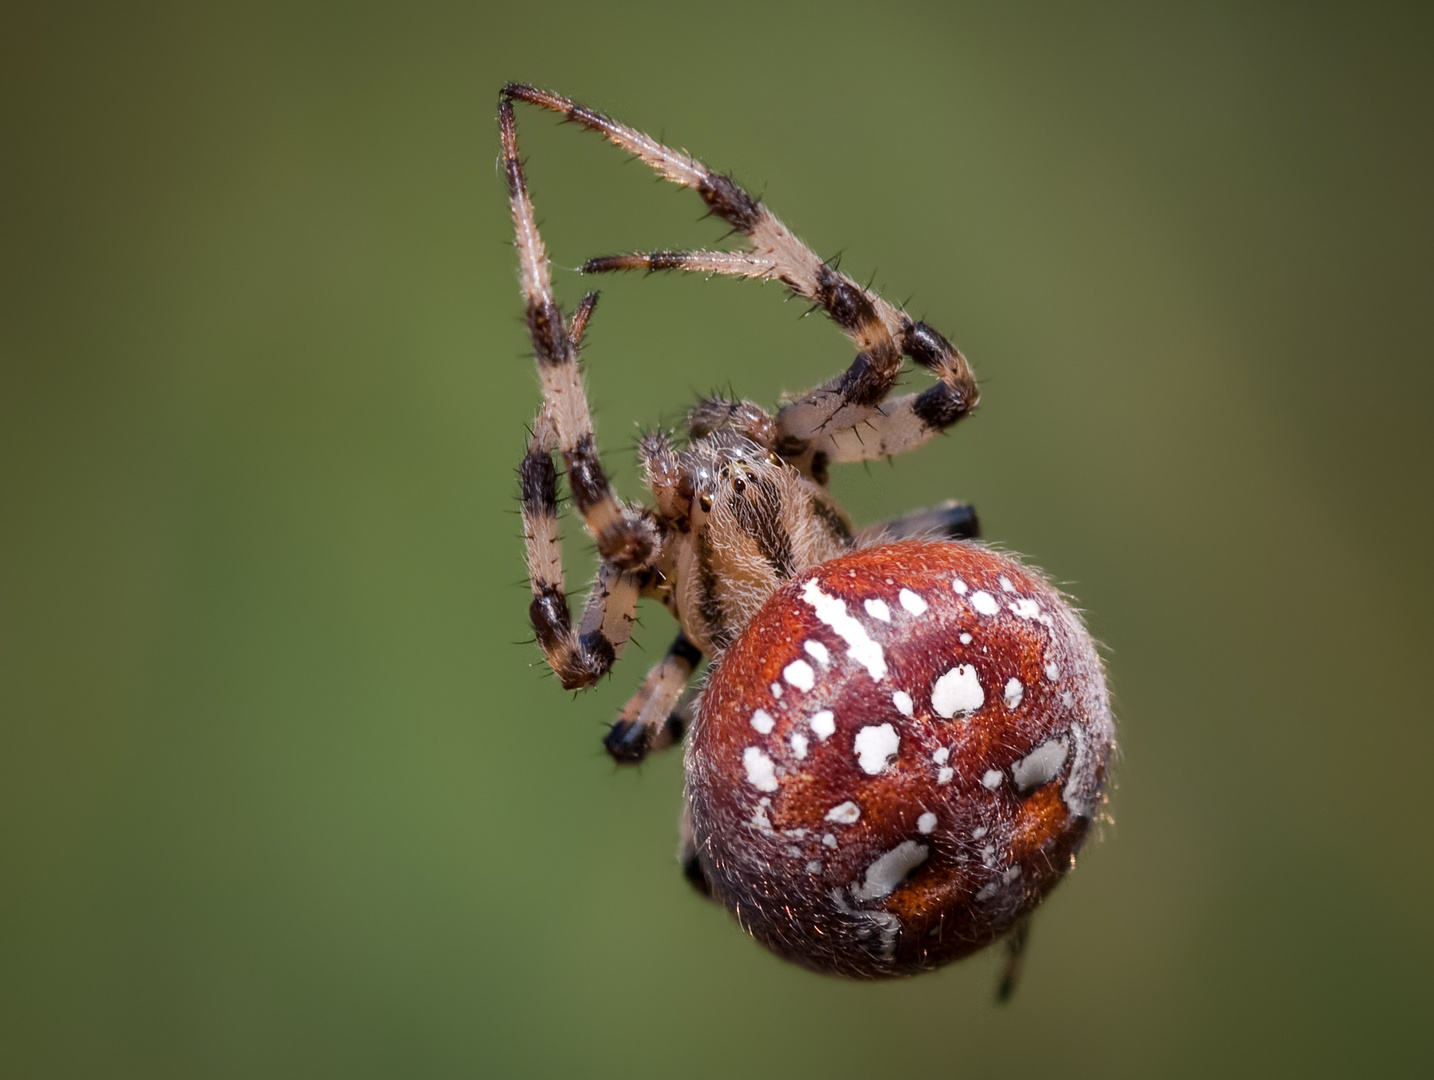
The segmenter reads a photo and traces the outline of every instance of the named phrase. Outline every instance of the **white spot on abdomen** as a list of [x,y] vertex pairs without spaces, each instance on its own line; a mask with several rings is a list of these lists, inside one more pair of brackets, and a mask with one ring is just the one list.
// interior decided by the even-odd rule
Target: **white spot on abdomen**
[[937,814],[928,811],[920,815],[917,821],[917,825],[918,831],[922,834],[928,834],[935,830],[937,823]]
[[903,588],[899,594],[899,601],[904,609],[913,616],[919,617],[927,611],[929,606],[923,597],[909,589]]
[[790,744],[795,755],[799,759],[804,759],[807,755],[809,744],[808,738],[804,734],[798,733],[791,735]]
[[1012,766],[1012,774],[1019,791],[1024,792],[1045,784],[1057,775],[1064,764],[1068,753],[1068,741],[1064,738],[1048,740]]
[[743,753],[743,762],[749,783],[760,791],[775,792],[779,786],[775,773],[775,767],[771,758],[759,748],[748,746]]
[[955,577],[952,583],[953,591],[959,595],[965,595],[968,591],[968,585],[959,577]]
[[764,735],[770,733],[773,729],[775,722],[773,718],[764,710],[758,709],[753,714],[750,721],[751,726],[759,733]]
[[982,589],[972,594],[971,602],[976,611],[983,615],[995,615],[1000,611],[999,604],[991,594]]
[[1024,686],[1018,678],[1013,677],[1007,681],[1004,690],[1004,698],[1006,706],[1013,710],[1019,706],[1023,698],[1024,692]]
[[783,671],[783,676],[786,681],[798,689],[809,692],[815,685],[815,675],[813,669],[806,661],[798,659],[790,663]]
[[830,737],[835,731],[835,720],[834,713],[829,710],[823,710],[810,717],[809,725],[814,733],[823,741]]
[[900,740],[892,724],[886,723],[880,725],[863,727],[856,736],[854,742],[854,749],[858,757],[858,762],[863,771],[871,775],[877,775],[885,769],[888,759],[896,756],[899,750]]
[[830,809],[825,816],[825,820],[840,824],[853,824],[860,818],[860,808],[854,801],[846,801]]
[[914,705],[913,700],[907,692],[898,690],[893,693],[892,697],[893,703],[899,712],[908,717],[914,716]]
[[951,719],[959,714],[964,716],[976,711],[984,704],[984,694],[975,668],[970,665],[958,665],[938,678],[932,688],[931,695],[932,708],[941,717]]
[[830,662],[830,654],[825,645],[818,641],[812,640],[808,640],[804,642],[804,650],[821,664],[826,665]]
[[1003,778],[1003,774],[998,770],[993,769],[988,771],[983,775],[982,782],[983,786],[989,789],[994,790],[1001,785]]
[[912,869],[924,862],[928,853],[928,847],[908,839],[881,856],[868,866],[863,884],[851,890],[853,898],[859,901],[868,901],[882,898],[890,894]]
[[1021,599],[1007,606],[1017,616],[1025,619],[1039,622],[1048,626],[1054,626],[1053,618],[1044,612],[1036,601],[1029,599]]
[[884,622],[890,622],[890,611],[888,605],[883,601],[879,599],[867,599],[864,603],[864,607],[867,613],[872,617]]
[[854,660],[866,667],[872,678],[879,681],[888,673],[882,647],[870,637],[864,627],[854,618],[849,615],[844,601],[823,592],[815,580],[808,580],[803,591],[803,600],[812,607],[818,619],[833,629],[848,644],[848,655]]

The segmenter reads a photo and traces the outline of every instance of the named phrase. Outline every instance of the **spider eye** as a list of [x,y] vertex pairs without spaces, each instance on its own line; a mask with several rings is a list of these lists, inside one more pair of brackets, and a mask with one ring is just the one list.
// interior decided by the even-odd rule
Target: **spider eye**
[[700,497],[699,502],[701,510],[705,513],[710,512],[713,504],[710,495],[705,494]]
[[733,490],[735,494],[740,495],[745,491],[746,484],[744,480],[739,477],[733,480]]

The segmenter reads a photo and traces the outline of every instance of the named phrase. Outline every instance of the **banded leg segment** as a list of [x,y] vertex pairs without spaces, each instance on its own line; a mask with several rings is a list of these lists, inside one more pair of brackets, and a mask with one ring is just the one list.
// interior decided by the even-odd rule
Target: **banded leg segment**
[[[819,304],[861,351],[846,372],[783,408],[776,419],[784,456],[799,459],[811,453],[806,444],[815,439],[883,420],[876,410],[894,385],[903,352],[942,380],[896,412],[904,418],[885,439],[893,453],[912,448],[964,416],[977,402],[976,384],[968,362],[941,333],[908,315],[830,266],[797,238],[775,215],[727,176],[715,173],[690,155],[667,147],[636,130],[553,93],[515,84],[504,88],[504,100],[522,100],[555,111],[592,130],[641,159],[670,181],[695,189],[713,213],[725,220],[750,243],[750,253],[707,252],[659,252],[592,259],[583,269],[589,273],[625,269],[677,269],[713,274],[779,279],[798,294]],[[843,457],[822,449],[832,460],[852,460],[848,443],[842,443]]]
[[[536,222],[518,150],[512,103],[503,99],[498,108],[505,171],[519,257],[521,283],[527,305],[527,322],[543,389],[544,407],[550,419],[556,443],[564,458],[573,502],[604,559],[612,559],[629,569],[641,569],[654,553],[657,535],[643,515],[626,512],[612,490],[597,454],[590,411],[577,363],[577,344],[565,323],[552,291],[550,265]],[[596,301],[595,294],[580,304],[573,326],[579,338]]]
[[577,629],[573,628],[566,594],[558,517],[557,473],[552,457],[556,436],[550,411],[546,403],[536,418],[526,454],[519,469],[527,567],[533,596],[529,610],[530,620],[546,660],[566,690],[593,686],[611,667],[631,634],[640,585],[638,575],[607,562],[602,565]]
[[606,749],[619,763],[635,763],[644,760],[650,751],[664,749],[680,741],[686,725],[675,711],[689,680],[702,658],[702,653],[680,632],[663,659],[649,671],[642,685],[624,707],[603,741]]

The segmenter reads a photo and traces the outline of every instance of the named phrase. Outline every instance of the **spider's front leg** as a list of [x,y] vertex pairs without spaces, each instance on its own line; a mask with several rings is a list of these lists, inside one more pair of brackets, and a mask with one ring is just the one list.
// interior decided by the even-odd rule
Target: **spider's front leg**
[[[593,686],[611,667],[629,639],[646,565],[626,567],[605,559],[598,572],[577,629],[573,627],[565,589],[558,512],[557,473],[552,456],[557,437],[550,409],[546,403],[538,414],[526,454],[519,469],[527,567],[533,596],[530,606],[530,620],[547,662],[566,690]],[[640,521],[641,511],[624,508],[624,520]]]
[[[893,455],[912,449],[961,419],[974,407],[978,396],[974,376],[966,359],[939,331],[911,317],[823,261],[765,206],[729,177],[715,172],[689,154],[667,147],[641,132],[561,96],[529,86],[511,84],[503,90],[503,101],[521,100],[560,113],[634,155],[669,180],[695,190],[711,210],[747,241],[750,251],[665,251],[601,257],[585,263],[584,272],[679,270],[781,281],[797,294],[817,303],[860,350],[846,372],[782,408],[776,418],[777,451],[809,475],[819,476],[826,461],[853,461]],[[903,352],[941,380],[929,389],[888,402],[886,398],[896,382]]]
[[[596,293],[583,298],[571,324],[566,324],[552,292],[549,261],[537,227],[519,155],[511,103],[502,102],[499,108],[500,130],[530,335],[545,397],[519,471],[528,567],[533,596],[529,616],[546,659],[566,689],[591,686],[609,669],[629,637],[644,573],[658,555],[660,538],[656,523],[647,511],[621,504],[613,493],[596,451],[590,412],[577,363],[577,348],[596,301]],[[555,450],[562,452],[574,504],[595,541],[603,561],[578,628],[573,628],[565,591],[557,513],[557,475],[552,456]]]
[[686,726],[686,720],[677,713],[677,706],[690,678],[702,659],[702,653],[680,632],[672,643],[663,659],[649,671],[639,689],[626,704],[604,739],[604,746],[612,757],[620,763],[637,763],[643,761],[649,752],[667,748],[680,742]]

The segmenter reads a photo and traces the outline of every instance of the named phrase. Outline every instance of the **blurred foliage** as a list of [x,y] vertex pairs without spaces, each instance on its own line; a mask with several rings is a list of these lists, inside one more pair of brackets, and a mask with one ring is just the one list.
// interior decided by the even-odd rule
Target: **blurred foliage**
[[[861,1076],[911,1073],[1093,1076],[1414,1074],[1427,1054],[1431,816],[1410,766],[1434,758],[1428,699],[1431,501],[1431,20],[1428,6],[1270,4],[526,5],[303,3],[260,5],[10,5],[0,17],[0,506],[0,1071],[9,1076]],[[835,485],[860,522],[957,495],[977,503],[989,535],[1068,581],[1107,647],[1122,729],[1113,821],[1037,921],[1023,989],[1009,1008],[992,1005],[993,955],[897,985],[844,985],[780,964],[682,884],[672,860],[681,772],[677,754],[618,771],[599,752],[600,732],[669,633],[659,610],[609,685],[573,700],[543,678],[527,634],[513,474],[535,401],[491,116],[499,84],[512,77],[553,86],[733,169],[812,243],[952,335],[982,375],[983,408],[945,439],[893,464],[843,470]],[[602,446],[629,495],[633,425],[677,416],[694,391],[721,385],[767,401],[838,371],[851,355],[842,337],[770,286],[634,275],[607,283],[586,356]],[[694,196],[659,185],[600,142],[527,109],[520,118],[535,196],[558,267],[610,251],[716,242]],[[569,305],[585,282],[558,270]],[[574,536],[575,576],[591,558]]]

